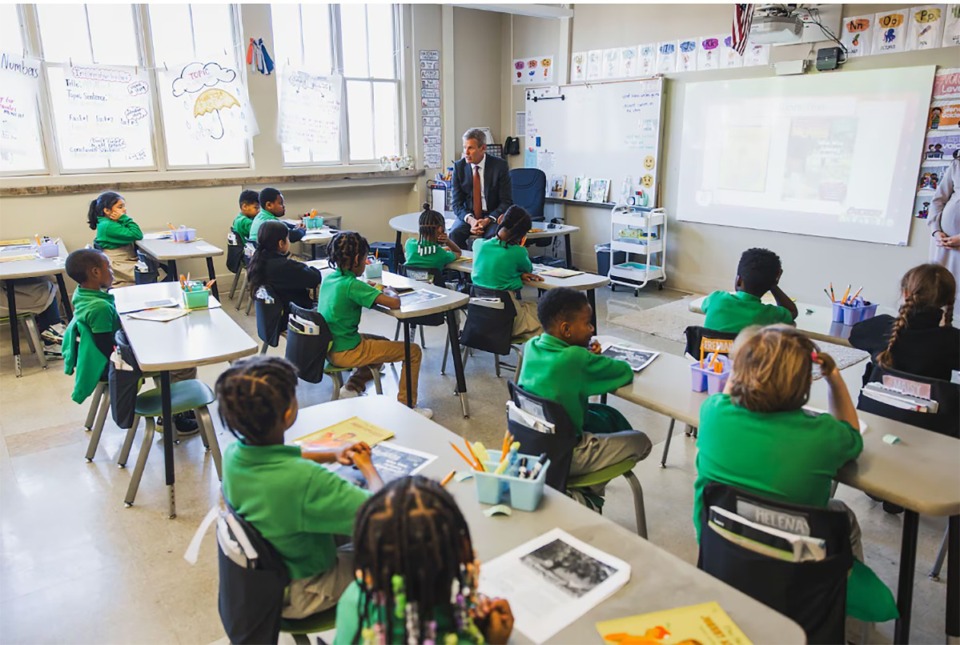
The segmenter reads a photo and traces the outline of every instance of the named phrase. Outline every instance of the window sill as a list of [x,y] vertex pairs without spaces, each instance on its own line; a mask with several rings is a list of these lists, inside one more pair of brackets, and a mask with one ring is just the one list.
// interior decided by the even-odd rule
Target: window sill
[[40,184],[39,181],[51,181],[49,177],[22,178],[37,185],[17,186],[2,185],[9,181],[0,182],[0,197],[88,194],[110,189],[130,191],[180,188],[195,188],[229,186],[271,185],[289,190],[306,189],[339,188],[352,185],[367,186],[382,184],[415,183],[417,178],[423,176],[425,171],[416,170],[355,172],[346,171],[305,174],[293,174],[262,176],[254,175],[225,176],[191,179],[172,179],[123,181],[118,174],[117,180],[106,183],[99,179],[95,182],[84,182],[82,177],[60,176],[57,180],[72,179],[71,183]]

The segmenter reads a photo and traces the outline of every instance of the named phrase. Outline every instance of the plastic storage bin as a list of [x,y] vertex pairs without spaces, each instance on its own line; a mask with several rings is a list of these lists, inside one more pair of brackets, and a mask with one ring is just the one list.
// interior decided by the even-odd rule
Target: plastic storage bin
[[204,289],[195,291],[183,291],[183,296],[184,304],[187,309],[197,309],[208,308],[209,302],[210,290],[205,288]]
[[38,250],[38,255],[42,258],[55,258],[59,256],[59,245],[55,242],[46,242],[39,245]]
[[183,228],[174,229],[172,232],[172,239],[176,242],[191,242],[196,240],[196,229],[183,227]]
[[311,217],[307,217],[303,218],[304,225],[307,230],[318,230],[323,228],[324,224],[324,218],[319,216],[315,216]]
[[366,265],[364,273],[367,279],[379,279],[382,277],[383,267],[384,266],[383,262],[376,261]]
[[[493,472],[497,467],[502,453],[498,451],[488,451],[494,460],[484,462],[487,472],[474,471],[478,501],[485,504],[499,504],[504,503],[515,509],[526,511],[534,511],[538,506],[543,495],[546,474],[550,464],[550,459],[546,460],[536,479],[521,479],[517,477],[504,474],[499,476]],[[535,464],[538,460],[537,456],[518,454],[518,459],[526,456],[528,464]]]
[[[611,257],[610,243],[595,245],[595,249],[597,260],[597,275],[608,276],[611,264]],[[622,263],[626,261],[626,252],[622,251],[615,251],[613,254],[613,265]]]
[[710,362],[706,360],[702,369],[698,361],[691,364],[691,385],[692,391],[699,392],[707,391],[710,395],[722,392],[731,373],[731,365],[728,358],[721,356],[719,360],[722,366],[722,372],[717,373],[708,368]]
[[873,304],[854,306],[849,306],[838,303],[833,303],[832,318],[832,322],[841,322],[847,326],[851,326],[875,316],[878,306],[877,304]]

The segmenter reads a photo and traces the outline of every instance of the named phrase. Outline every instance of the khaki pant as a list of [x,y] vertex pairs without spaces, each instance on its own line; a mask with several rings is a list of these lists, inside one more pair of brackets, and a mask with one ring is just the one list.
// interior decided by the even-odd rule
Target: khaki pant
[[129,244],[115,249],[103,249],[102,252],[107,256],[110,261],[114,276],[113,288],[135,285],[135,271],[138,260],[135,245]]
[[334,607],[345,590],[355,578],[354,564],[354,553],[351,545],[338,548],[336,562],[332,569],[312,577],[293,580],[288,586],[282,616],[288,619],[301,619]]
[[[405,355],[403,342],[389,340],[379,336],[361,333],[361,342],[353,349],[330,353],[329,359],[332,364],[338,367],[358,367],[346,384],[348,388],[360,392],[364,391],[366,384],[373,378],[369,368],[378,369],[383,362],[403,362]],[[411,358],[409,368],[404,364],[401,371],[400,385],[397,400],[406,405],[406,378],[411,378],[412,406],[416,407],[418,395],[418,382],[422,353],[419,345],[411,343],[410,350]]]
[[542,327],[538,318],[537,311],[537,302],[533,301],[521,301],[512,291],[510,295],[516,310],[516,316],[513,323],[512,336],[516,337],[537,335],[542,333]]

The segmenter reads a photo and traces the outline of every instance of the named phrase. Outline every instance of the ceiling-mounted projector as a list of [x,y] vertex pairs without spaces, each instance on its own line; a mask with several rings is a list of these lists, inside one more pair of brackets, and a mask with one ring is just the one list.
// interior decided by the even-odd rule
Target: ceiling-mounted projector
[[797,14],[784,15],[754,15],[752,20],[749,35],[749,41],[758,44],[788,44],[801,42],[801,37],[804,27],[803,22]]

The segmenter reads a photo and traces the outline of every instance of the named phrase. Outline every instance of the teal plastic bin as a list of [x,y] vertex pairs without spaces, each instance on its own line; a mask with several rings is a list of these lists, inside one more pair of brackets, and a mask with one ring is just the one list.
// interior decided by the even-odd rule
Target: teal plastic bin
[[208,308],[209,304],[210,289],[201,289],[203,290],[191,291],[183,291],[184,306],[188,309],[197,309]]
[[[534,511],[538,506],[543,495],[546,475],[551,460],[546,460],[536,479],[521,479],[517,477],[504,474],[499,476],[493,472],[499,464],[501,452],[497,451],[489,451],[489,455],[495,459],[484,462],[487,472],[474,472],[478,501],[485,504],[506,504],[515,509],[526,511]],[[531,466],[538,462],[538,456],[518,454],[518,459],[525,457]]]

